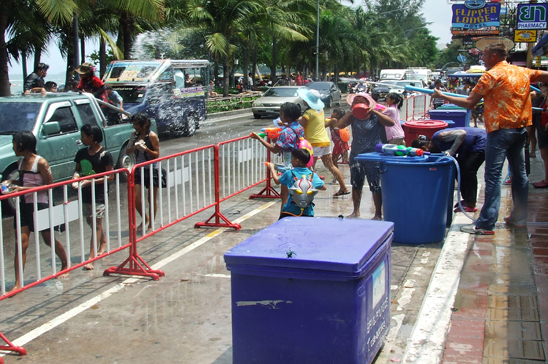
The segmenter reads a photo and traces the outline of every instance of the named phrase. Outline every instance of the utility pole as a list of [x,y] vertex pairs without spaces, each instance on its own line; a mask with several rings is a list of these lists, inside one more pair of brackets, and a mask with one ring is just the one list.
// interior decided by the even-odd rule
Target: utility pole
[[317,3],[317,30],[316,49],[316,62],[315,81],[318,81],[319,75],[319,27],[320,5],[320,1],[318,0]]

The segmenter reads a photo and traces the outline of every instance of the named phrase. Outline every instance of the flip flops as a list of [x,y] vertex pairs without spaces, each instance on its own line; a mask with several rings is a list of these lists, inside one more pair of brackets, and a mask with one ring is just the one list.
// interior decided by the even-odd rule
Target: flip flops
[[542,181],[535,183],[533,183],[533,186],[536,188],[547,188],[548,186],[548,182],[547,182],[543,180]]
[[[476,212],[477,210],[477,208],[473,207],[475,208],[464,206],[463,205],[464,211],[465,212]],[[463,210],[461,210],[460,206],[457,206],[454,211],[455,212],[463,212]]]
[[477,235],[494,235],[495,232],[493,230],[489,230],[478,228],[474,225],[466,225],[461,227],[461,231],[467,233]]
[[334,194],[333,197],[337,197],[350,194],[350,191],[348,190],[344,191],[340,191],[340,190]]

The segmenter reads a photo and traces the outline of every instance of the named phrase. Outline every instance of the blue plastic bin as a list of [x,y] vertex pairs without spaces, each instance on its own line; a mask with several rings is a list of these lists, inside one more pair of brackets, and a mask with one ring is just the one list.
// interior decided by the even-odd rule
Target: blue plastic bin
[[443,120],[448,124],[447,128],[454,128],[455,126],[455,122],[451,120]]
[[263,364],[298,363],[372,363],[390,326],[390,258],[393,224],[388,222],[323,218],[289,217],[275,223],[225,253],[224,258],[231,275],[233,356],[233,364],[259,363]]
[[451,223],[454,188],[454,161],[442,155],[434,155],[419,157],[405,157],[389,156],[378,153],[365,153],[357,156],[356,161],[375,161],[380,162],[384,221],[394,221],[394,242],[406,244],[423,244],[439,242],[444,240],[446,228]]
[[447,121],[445,120],[450,120],[454,122],[456,127],[469,127],[470,123],[471,111],[464,109],[449,109],[439,108],[428,111],[431,119],[440,120]]

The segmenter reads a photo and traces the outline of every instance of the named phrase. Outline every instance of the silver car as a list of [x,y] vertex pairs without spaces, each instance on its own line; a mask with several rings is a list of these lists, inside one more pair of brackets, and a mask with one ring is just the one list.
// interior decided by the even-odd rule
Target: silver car
[[297,91],[299,89],[308,89],[303,86],[278,86],[271,88],[264,93],[263,96],[253,102],[252,107],[252,111],[255,118],[259,119],[263,116],[279,116],[279,110],[281,105],[287,102],[297,103],[302,113],[305,109],[304,101],[298,96]]

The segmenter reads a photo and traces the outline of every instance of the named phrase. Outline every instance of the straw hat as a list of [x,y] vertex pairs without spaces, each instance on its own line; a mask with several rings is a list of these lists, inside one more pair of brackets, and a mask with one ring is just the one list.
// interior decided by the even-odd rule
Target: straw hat
[[363,97],[367,99],[369,103],[369,106],[371,106],[375,107],[377,103],[375,101],[368,93],[357,93],[355,94],[349,94],[346,99],[347,103],[351,106],[352,106],[354,98],[359,96]]
[[321,97],[320,93],[316,90],[312,90],[303,88],[301,88],[297,90],[298,95],[307,103],[309,107],[320,112],[325,106],[323,102],[321,101]]
[[74,70],[77,72],[83,75],[87,74],[91,72],[95,72],[95,68],[92,64],[88,63],[83,63]]

